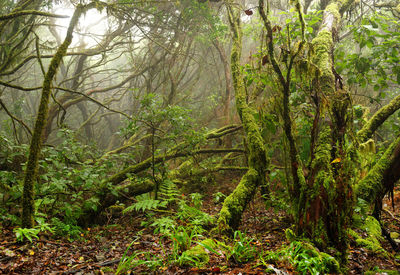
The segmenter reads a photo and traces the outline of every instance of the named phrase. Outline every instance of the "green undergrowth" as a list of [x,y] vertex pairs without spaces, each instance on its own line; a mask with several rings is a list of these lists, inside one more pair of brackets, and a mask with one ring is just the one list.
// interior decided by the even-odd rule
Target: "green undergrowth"
[[306,241],[293,241],[289,244],[283,246],[276,251],[269,251],[260,258],[262,264],[267,267],[271,264],[280,264],[278,263],[288,264],[294,268],[299,274],[317,274],[340,273],[341,270],[338,261],[327,253],[321,252],[310,243]]
[[[156,253],[156,255],[145,251],[140,252],[136,251],[129,255],[129,248],[120,263],[116,272],[118,274],[140,267],[150,271],[158,271],[163,270],[166,266],[175,265],[186,267],[190,266],[200,268],[207,266],[212,255],[216,257],[223,257],[226,261],[226,266],[230,263],[237,264],[241,264],[254,260],[257,256],[257,249],[253,244],[254,240],[241,231],[235,231],[233,239],[228,239],[224,242],[217,240],[209,233],[211,228],[215,227],[215,218],[201,210],[203,203],[203,196],[198,193],[192,193],[187,196],[183,195],[178,192],[178,188],[173,182],[166,180],[160,187],[159,198],[156,200],[149,195],[143,195],[136,197],[137,202],[125,208],[124,212],[128,213],[133,211],[145,213],[145,217],[141,224],[145,228],[153,230],[154,234],[159,236],[159,244],[162,248],[163,253]],[[221,200],[214,200],[214,203],[221,203]],[[222,197],[222,193],[217,196]]]

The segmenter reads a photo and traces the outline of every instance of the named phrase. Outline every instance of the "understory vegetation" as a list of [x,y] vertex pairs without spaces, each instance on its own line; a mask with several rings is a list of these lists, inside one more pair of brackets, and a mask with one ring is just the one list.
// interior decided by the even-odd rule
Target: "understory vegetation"
[[0,3],[0,230],[0,274],[46,274],[56,272],[69,274],[396,274],[400,268],[400,190],[398,183],[400,176],[400,6],[397,1],[309,0],[299,1],[225,0],[133,1],[129,0],[85,1],[6,0]]

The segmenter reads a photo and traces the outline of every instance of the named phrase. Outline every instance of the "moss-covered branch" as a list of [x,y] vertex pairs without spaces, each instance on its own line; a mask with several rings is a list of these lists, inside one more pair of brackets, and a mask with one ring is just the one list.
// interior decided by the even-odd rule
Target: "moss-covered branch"
[[377,128],[385,122],[388,117],[389,117],[400,108],[400,95],[393,99],[386,105],[377,111],[368,121],[357,134],[358,137],[360,142],[366,142],[372,135],[377,129]]
[[[243,129],[241,125],[232,124],[234,125],[228,125],[223,127],[219,129],[214,130],[207,134],[205,138],[208,139],[214,139],[219,138],[232,133],[236,132],[241,129]],[[120,147],[106,153],[99,159],[102,160],[110,156],[111,155],[116,154],[125,150],[129,148],[150,137],[152,135],[150,134],[144,136],[137,139],[137,135],[132,136],[124,145]]]
[[394,166],[399,165],[400,159],[400,135],[386,150],[385,152],[379,160],[362,180],[357,184],[356,189],[356,193],[357,197],[365,200],[370,203],[374,202],[377,198],[382,197],[389,191],[392,186],[388,186],[390,180],[391,185],[399,179],[397,174],[397,178],[390,179],[388,176],[393,172],[395,172]]
[[267,32],[267,43],[269,59],[275,72],[278,77],[280,83],[283,96],[283,111],[282,118],[283,116],[285,134],[289,144],[289,155],[291,163],[291,170],[293,181],[293,185],[290,189],[290,193],[295,204],[297,204],[298,195],[301,189],[301,186],[305,184],[305,180],[300,159],[299,156],[293,131],[293,122],[291,118],[291,110],[289,98],[290,96],[290,90],[291,70],[294,59],[303,46],[304,42],[304,32],[305,24],[300,3],[296,1],[295,5],[298,12],[302,28],[302,40],[299,46],[297,53],[292,56],[291,57],[290,65],[285,77],[275,57],[274,50],[274,45],[272,25],[265,10],[264,0],[259,0],[259,12],[264,24],[264,27]]
[[13,12],[5,15],[0,15],[0,21],[2,21],[16,18],[16,17],[28,15],[33,15],[49,17],[60,18],[67,18],[70,16],[54,14],[46,12],[35,10],[22,10],[20,11]]
[[[156,164],[176,158],[196,155],[201,154],[211,154],[222,153],[239,152],[243,153],[244,151],[241,149],[230,148],[232,149],[203,149],[186,152],[171,152],[163,155],[155,156],[154,159],[154,164]],[[114,185],[118,184],[128,178],[129,174],[135,174],[143,171],[151,167],[153,162],[152,156],[137,164],[128,167],[116,174],[109,178],[105,182],[113,183]]]

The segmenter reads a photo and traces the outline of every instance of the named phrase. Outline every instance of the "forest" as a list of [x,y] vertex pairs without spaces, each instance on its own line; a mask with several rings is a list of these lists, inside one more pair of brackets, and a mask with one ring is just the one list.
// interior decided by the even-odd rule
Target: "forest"
[[29,0],[1,0],[0,8],[0,274],[400,274],[400,189],[398,184],[400,173],[400,2],[395,0]]

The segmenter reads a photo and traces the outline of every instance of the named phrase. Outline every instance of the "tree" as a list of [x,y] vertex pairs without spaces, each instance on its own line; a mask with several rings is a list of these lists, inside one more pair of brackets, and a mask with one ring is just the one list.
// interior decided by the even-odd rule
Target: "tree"
[[[399,179],[398,173],[394,171],[398,164],[398,154],[399,139],[395,140],[371,171],[360,182],[360,167],[359,150],[382,122],[399,107],[397,98],[377,112],[355,136],[354,132],[352,100],[347,87],[335,69],[333,51],[340,28],[340,21],[345,11],[352,7],[354,1],[332,1],[326,4],[318,32],[311,42],[306,41],[306,25],[301,5],[298,1],[292,2],[298,14],[299,32],[285,33],[287,40],[282,42],[277,34],[281,29],[280,25],[273,26],[269,18],[270,7],[265,8],[264,1],[260,0],[258,6],[267,37],[265,53],[262,57],[262,65],[267,64],[267,70],[274,72],[273,80],[277,81],[281,100],[283,131],[288,142],[291,176],[289,190],[295,223],[296,235],[310,238],[319,248],[336,247],[341,263],[346,264],[348,244],[347,231],[351,226],[355,195],[365,199],[369,202],[382,201],[383,196],[393,188],[393,183]],[[255,108],[250,106],[242,99],[246,97],[243,70],[240,66],[241,38],[240,18],[238,9],[231,5],[227,7],[230,20],[233,43],[231,57],[231,68],[233,77],[237,109],[245,129],[249,151],[249,170],[233,193],[226,200],[219,216],[219,226],[223,225],[236,229],[243,211],[258,187],[265,179],[266,161],[262,156],[266,154],[259,131],[251,131],[247,125],[258,125],[254,118]],[[290,98],[297,88],[306,86],[314,107],[310,137],[311,151],[308,165],[302,162],[299,152]],[[254,115],[243,116],[247,112]],[[258,157],[254,157],[254,152],[258,152]],[[253,176],[249,182],[249,173]],[[278,50],[280,57],[276,58]],[[251,185],[245,184],[252,181]]]
[[46,123],[48,115],[48,105],[52,89],[51,86],[53,79],[62,60],[67,51],[69,45],[72,43],[73,31],[81,15],[89,9],[95,7],[95,2],[87,5],[78,5],[75,10],[70,22],[64,42],[60,46],[51,61],[43,82],[43,87],[37,116],[29,150],[29,155],[24,178],[24,187],[22,203],[22,226],[26,228],[31,228],[34,224],[34,215],[35,211],[34,204],[34,186],[37,177],[38,161],[42,144],[42,138],[44,127]]

